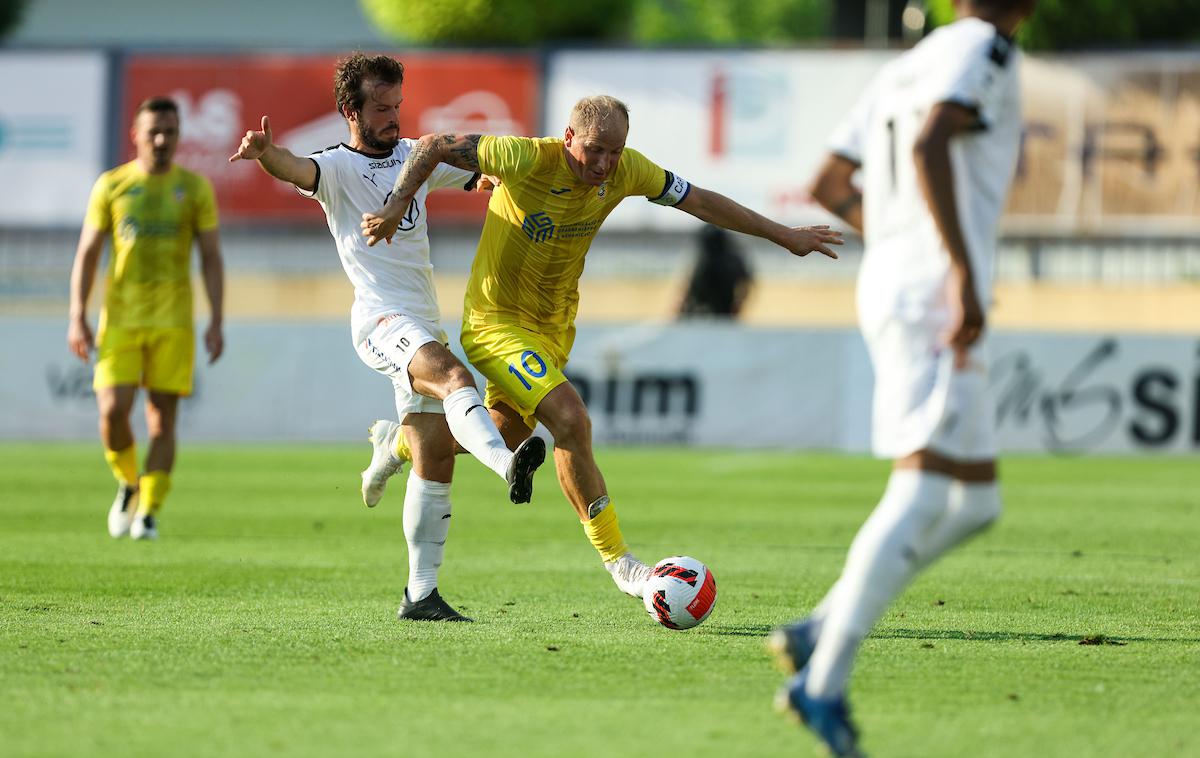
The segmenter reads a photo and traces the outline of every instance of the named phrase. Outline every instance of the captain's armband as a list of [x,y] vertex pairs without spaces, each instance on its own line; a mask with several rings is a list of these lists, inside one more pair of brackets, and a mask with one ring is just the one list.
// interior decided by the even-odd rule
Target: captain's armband
[[651,203],[667,206],[676,206],[685,199],[691,189],[691,183],[670,171],[666,171],[664,186],[662,192],[657,196],[648,198]]

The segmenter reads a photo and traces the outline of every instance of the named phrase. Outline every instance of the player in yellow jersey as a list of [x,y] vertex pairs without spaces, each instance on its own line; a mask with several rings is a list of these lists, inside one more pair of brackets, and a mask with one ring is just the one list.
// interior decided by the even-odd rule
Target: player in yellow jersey
[[591,241],[607,216],[627,196],[643,196],[658,204],[674,206],[712,224],[768,239],[801,257],[815,250],[836,258],[828,245],[841,243],[840,234],[825,227],[790,228],[768,219],[718,193],[697,187],[625,146],[629,125],[627,106],[610,96],[595,96],[577,102],[562,139],[445,134],[424,136],[410,155],[385,207],[363,217],[362,228],[371,245],[393,236],[415,192],[440,162],[498,177],[501,182],[491,199],[466,295],[462,340],[469,361],[488,378],[486,401],[511,446],[528,436],[536,420],[542,422],[554,437],[556,465],[561,486],[619,589],[639,598],[650,569],[628,551],[606,485],[593,457],[590,420],[581,397],[562,374],[575,336],[574,322],[578,304],[578,282]]
[[[99,409],[99,425],[106,458],[119,485],[107,520],[112,537],[157,538],[156,518],[170,487],[175,454],[178,399],[191,393],[195,347],[190,262],[193,241],[198,242],[203,280],[212,316],[203,338],[211,363],[219,358],[223,349],[223,264],[219,248],[217,210],[212,186],[205,177],[172,164],[181,131],[177,103],[163,96],[146,100],[138,107],[130,134],[136,149],[136,158],[101,175],[93,187],[71,274],[68,346],[85,363],[95,347],[97,353],[93,384]],[[95,340],[85,311],[106,237],[112,244],[98,334]],[[146,387],[146,417],[149,439],[144,468],[139,472],[130,416],[138,386]]]

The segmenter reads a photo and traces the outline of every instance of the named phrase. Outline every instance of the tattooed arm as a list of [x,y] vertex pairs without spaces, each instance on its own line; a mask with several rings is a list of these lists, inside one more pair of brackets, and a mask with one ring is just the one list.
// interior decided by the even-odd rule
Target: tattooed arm
[[479,172],[478,145],[481,135],[429,134],[422,137],[407,158],[386,204],[379,210],[363,214],[361,227],[370,247],[383,240],[390,242],[419,187],[430,177],[439,162],[467,170]]

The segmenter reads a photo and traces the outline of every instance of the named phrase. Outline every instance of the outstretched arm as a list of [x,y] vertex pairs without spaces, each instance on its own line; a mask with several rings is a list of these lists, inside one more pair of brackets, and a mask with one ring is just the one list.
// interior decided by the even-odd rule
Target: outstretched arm
[[437,134],[429,134],[422,136],[407,158],[384,207],[372,213],[364,213],[361,227],[370,247],[383,240],[390,241],[418,190],[429,178],[439,163],[445,163],[466,170],[479,172],[478,145],[481,135]]
[[264,115],[261,121],[261,131],[247,130],[238,149],[229,159],[231,163],[241,159],[248,160],[257,160],[265,171],[275,178],[288,182],[308,192],[315,191],[318,173],[316,165],[312,160],[295,155],[286,149],[272,143],[272,134],[268,117]]
[[828,226],[801,227],[788,227],[771,220],[721,194],[693,185],[690,192],[676,207],[702,220],[729,230],[740,232],[766,239],[786,249],[793,254],[802,257],[813,251],[818,251],[832,259],[839,256],[826,245],[839,245],[843,243],[840,231],[830,230]]

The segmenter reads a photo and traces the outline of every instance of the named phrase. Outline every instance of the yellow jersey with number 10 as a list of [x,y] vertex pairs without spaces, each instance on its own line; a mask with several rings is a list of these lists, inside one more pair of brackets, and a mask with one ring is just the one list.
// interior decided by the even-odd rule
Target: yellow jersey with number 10
[[578,283],[589,247],[602,222],[626,196],[641,195],[655,200],[667,196],[675,177],[633,149],[626,147],[612,176],[600,188],[579,182],[567,164],[563,139],[483,136],[477,146],[481,173],[500,177],[502,183],[492,194],[466,294],[464,320],[469,327],[496,324],[517,325],[542,334],[562,333],[572,327],[578,306]]
[[205,177],[177,166],[162,174],[148,174],[135,160],[103,173],[93,186],[85,222],[99,230],[111,232],[112,247],[108,269],[105,301],[100,318],[100,330],[107,325],[125,328],[192,328],[193,308],[190,275],[190,254],[195,234],[218,227],[216,203],[212,186]]

